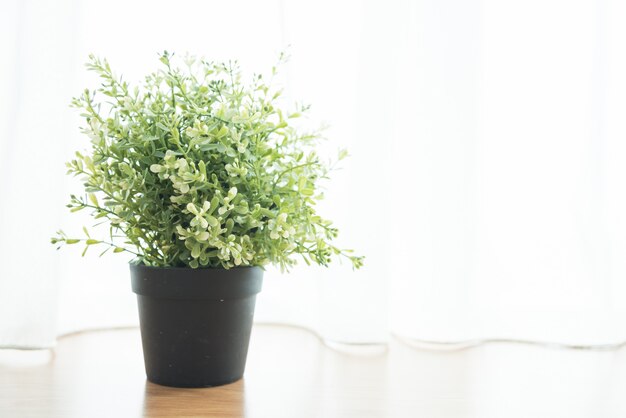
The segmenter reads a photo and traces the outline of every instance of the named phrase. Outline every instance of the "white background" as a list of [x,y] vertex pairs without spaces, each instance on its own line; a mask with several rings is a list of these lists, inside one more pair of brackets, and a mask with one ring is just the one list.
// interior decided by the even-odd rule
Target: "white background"
[[89,255],[82,260],[76,248],[56,252],[47,241],[57,228],[76,233],[88,219],[66,214],[64,204],[77,183],[64,176],[64,161],[87,144],[77,131],[81,121],[68,104],[71,97],[96,81],[82,66],[89,53],[107,57],[116,71],[132,81],[156,67],[158,51],[188,52],[214,59],[237,58],[249,71],[269,70],[279,52],[289,44],[292,57],[281,78],[289,99],[313,103],[312,122],[329,123],[327,149],[349,147],[352,156],[330,184],[322,212],[337,222],[342,243],[366,255],[366,268],[354,274],[347,265],[327,269],[299,268],[287,276],[269,270],[259,299],[256,320],[297,324],[312,328],[329,340],[343,342],[384,342],[389,332],[421,340],[456,341],[498,337],[580,343],[606,343],[626,340],[626,194],[623,187],[626,176],[626,57],[624,20],[626,4],[617,0],[537,1],[454,0],[309,2],[299,1],[218,2],[214,1],[11,1],[1,4],[0,72],[0,345],[37,347],[53,344],[56,335],[73,330],[137,323],[125,257]]

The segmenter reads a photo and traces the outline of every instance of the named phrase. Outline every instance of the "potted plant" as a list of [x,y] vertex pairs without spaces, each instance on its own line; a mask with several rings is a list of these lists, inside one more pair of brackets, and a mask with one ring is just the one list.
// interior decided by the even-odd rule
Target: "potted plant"
[[160,56],[161,69],[147,76],[141,87],[134,87],[113,73],[107,61],[91,56],[87,68],[97,73],[103,84],[96,90],[87,90],[72,102],[86,122],[82,130],[90,139],[90,148],[67,163],[68,173],[83,178],[85,196],[72,195],[68,206],[71,211],[89,210],[98,223],[108,224],[106,240],[93,238],[85,227],[85,238],[73,238],[60,231],[51,239],[55,245],[84,243],[83,255],[92,246],[105,246],[104,252],[129,253],[135,257],[130,264],[132,288],[137,295],[146,373],[150,381],[168,386],[201,387],[220,385],[240,379],[244,370],[256,295],[261,290],[263,266],[273,264],[287,271],[297,260],[326,266],[334,256],[346,256],[358,269],[363,259],[331,244],[338,231],[315,211],[315,204],[321,197],[319,181],[328,177],[331,166],[316,155],[315,147],[321,133],[297,130],[291,121],[305,113],[307,106],[288,112],[277,105],[281,93],[259,74],[246,83],[237,63],[214,63],[187,56],[180,64],[167,51]]

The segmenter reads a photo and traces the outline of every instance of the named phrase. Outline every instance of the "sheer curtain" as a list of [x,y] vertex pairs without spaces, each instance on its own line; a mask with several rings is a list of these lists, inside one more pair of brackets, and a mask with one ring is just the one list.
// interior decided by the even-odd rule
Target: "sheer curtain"
[[156,53],[165,49],[221,59],[237,58],[250,71],[270,68],[278,52],[290,45],[291,59],[281,75],[288,99],[313,103],[312,120],[329,124],[327,149],[348,147],[352,156],[328,185],[327,199],[320,208],[341,229],[341,245],[354,247],[367,257],[365,268],[355,273],[345,264],[326,269],[300,267],[284,276],[270,268],[257,304],[256,320],[305,326],[334,342],[381,343],[392,333],[417,340],[446,342],[493,338],[533,339],[576,344],[612,343],[626,339],[626,220],[626,196],[621,181],[626,178],[625,111],[626,30],[620,22],[626,7],[620,1],[464,1],[458,0],[310,2],[298,1],[225,2],[209,1],[112,1],[64,0],[54,3],[12,0],[1,5],[0,128],[0,255],[0,347],[45,347],[53,345],[57,335],[77,330],[137,323],[125,257],[90,254],[83,258],[72,248],[56,253],[47,238],[58,228],[76,232],[91,220],[68,215],[62,206],[77,184],[64,176],[64,161],[86,145],[77,128],[80,121],[68,104],[71,97],[96,81],[81,66],[90,52],[105,57],[129,80],[136,80],[155,65]]
[[626,338],[625,192],[626,126],[624,26],[620,23],[625,4],[617,1],[541,1],[517,2],[484,0],[479,2],[427,1],[411,4],[410,21],[403,36],[406,54],[398,67],[405,97],[396,126],[405,136],[394,143],[404,152],[394,153],[398,194],[403,192],[412,211],[411,220],[394,229],[394,241],[401,243],[401,258],[413,260],[410,269],[399,259],[390,260],[394,281],[392,325],[398,332],[421,339],[445,341],[492,337],[524,338],[573,343],[616,342]]

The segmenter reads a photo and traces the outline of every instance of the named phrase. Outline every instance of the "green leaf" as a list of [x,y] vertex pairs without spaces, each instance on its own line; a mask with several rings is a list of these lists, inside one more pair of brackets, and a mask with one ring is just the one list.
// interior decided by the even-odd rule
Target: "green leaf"
[[210,205],[211,203],[211,207],[207,213],[210,215],[214,212],[217,207],[219,206],[220,200],[217,196],[214,196],[211,200]]
[[217,138],[221,138],[225,136],[229,131],[227,126],[223,125],[217,133],[216,136]]
[[97,198],[94,193],[89,193],[88,195],[90,200],[93,204],[94,206],[98,207],[99,205]]

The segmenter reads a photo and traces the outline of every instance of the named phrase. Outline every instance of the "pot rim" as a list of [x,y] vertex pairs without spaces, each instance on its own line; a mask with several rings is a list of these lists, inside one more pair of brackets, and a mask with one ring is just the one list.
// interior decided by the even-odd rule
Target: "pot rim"
[[144,296],[166,299],[234,299],[248,297],[255,295],[261,291],[264,270],[256,266],[228,269],[212,268],[204,269],[182,268],[163,268],[150,266],[130,264],[131,287],[134,293]]
[[200,267],[196,268],[188,267],[180,267],[168,266],[164,267],[156,266],[150,266],[143,264],[131,261],[127,264],[129,264],[131,268],[137,268],[163,271],[168,270],[176,270],[181,271],[185,270],[196,271],[201,271],[205,270],[208,271],[212,270],[217,271],[225,271],[240,270],[253,269],[257,268],[265,271],[264,266],[251,265],[245,266],[238,266],[232,267],[228,269],[221,267]]

